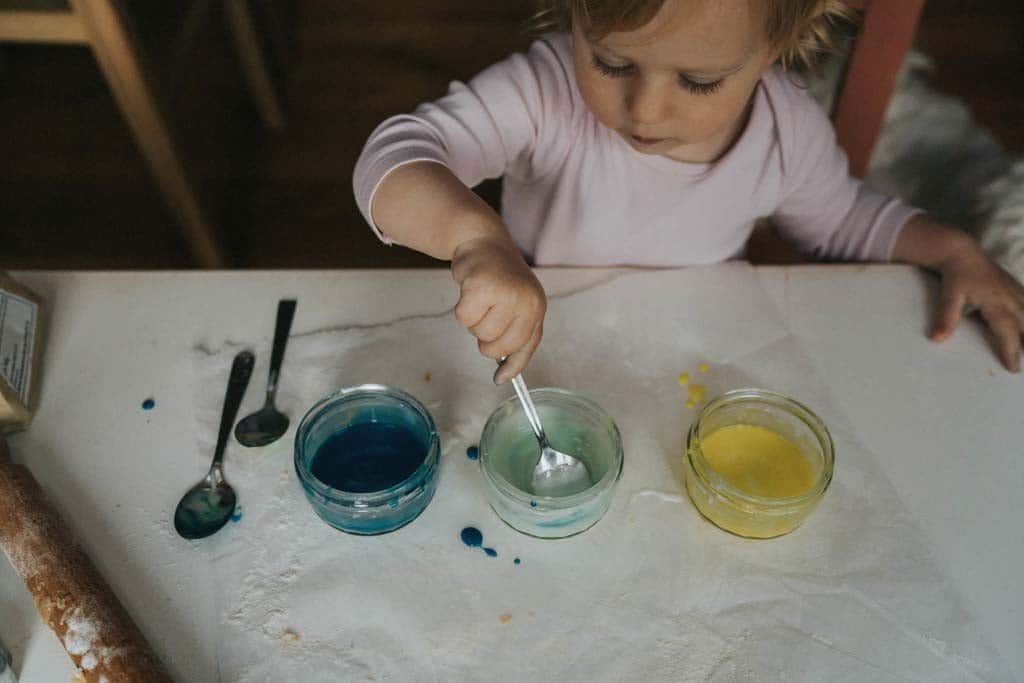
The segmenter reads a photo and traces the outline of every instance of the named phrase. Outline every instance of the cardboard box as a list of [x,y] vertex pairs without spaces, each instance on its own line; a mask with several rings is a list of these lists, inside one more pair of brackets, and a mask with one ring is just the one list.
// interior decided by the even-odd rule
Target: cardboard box
[[31,421],[37,406],[42,352],[43,326],[43,301],[38,295],[15,281],[5,273],[0,272],[0,434],[25,429]]

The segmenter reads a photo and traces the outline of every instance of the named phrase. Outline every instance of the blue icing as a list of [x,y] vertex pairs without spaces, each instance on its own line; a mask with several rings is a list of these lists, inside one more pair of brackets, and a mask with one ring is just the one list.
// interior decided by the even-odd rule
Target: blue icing
[[332,435],[317,448],[310,465],[310,469],[314,477],[328,486],[342,491],[359,493],[381,491],[392,487],[409,478],[423,462],[426,456],[427,448],[413,433],[401,426],[382,422],[367,422],[350,426]]

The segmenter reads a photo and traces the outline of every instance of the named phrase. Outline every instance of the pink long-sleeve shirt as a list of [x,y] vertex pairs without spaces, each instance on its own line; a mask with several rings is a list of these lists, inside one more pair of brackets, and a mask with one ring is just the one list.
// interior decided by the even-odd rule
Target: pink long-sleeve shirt
[[556,33],[536,41],[526,54],[516,54],[492,66],[465,84],[455,81],[445,97],[384,121],[371,135],[356,166],[352,183],[359,208],[380,239],[392,243],[374,224],[370,210],[377,187],[389,172],[411,161],[444,163],[467,187],[503,175],[501,214],[513,238],[528,260],[537,265],[604,265],[673,266],[714,263],[741,256],[756,219],[769,215],[782,233],[804,253],[833,260],[888,260],[901,226],[918,210],[876,192],[849,175],[846,156],[838,146],[830,122],[820,106],[780,69],[770,69],[757,84],[747,125],[729,152],[713,163],[687,163],[638,152],[613,131],[600,124],[583,102],[574,78],[570,36]]

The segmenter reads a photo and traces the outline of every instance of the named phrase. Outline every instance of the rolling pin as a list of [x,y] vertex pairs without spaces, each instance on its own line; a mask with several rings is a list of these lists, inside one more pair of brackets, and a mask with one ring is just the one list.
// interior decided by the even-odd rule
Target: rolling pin
[[6,440],[0,436],[0,546],[30,591],[44,623],[53,630],[78,669],[80,678],[89,683],[98,682],[164,683],[172,680],[133,621],[85,553],[75,541],[68,527],[46,500],[41,489],[27,468],[11,461]]

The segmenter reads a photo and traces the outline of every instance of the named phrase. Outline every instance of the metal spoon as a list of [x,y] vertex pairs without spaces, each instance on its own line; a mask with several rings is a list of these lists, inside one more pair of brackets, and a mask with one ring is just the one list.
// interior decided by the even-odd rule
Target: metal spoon
[[239,443],[247,447],[265,446],[277,440],[288,430],[289,418],[278,411],[274,405],[278,377],[296,306],[296,300],[281,300],[278,305],[277,318],[267,388],[266,400],[263,408],[240,421],[235,429],[235,436]]
[[175,530],[185,539],[197,539],[207,537],[221,528],[233,513],[237,498],[234,490],[225,480],[223,474],[223,455],[229,433],[250,378],[254,363],[254,355],[249,351],[241,351],[234,359],[224,402],[217,444],[212,464],[205,478],[188,491],[179,502],[174,515]]
[[559,496],[567,496],[584,490],[593,484],[591,475],[585,463],[577,458],[552,448],[548,441],[535,406],[529,392],[521,375],[516,375],[511,381],[541,448],[541,453],[532,473],[531,482],[532,492],[538,495]]

